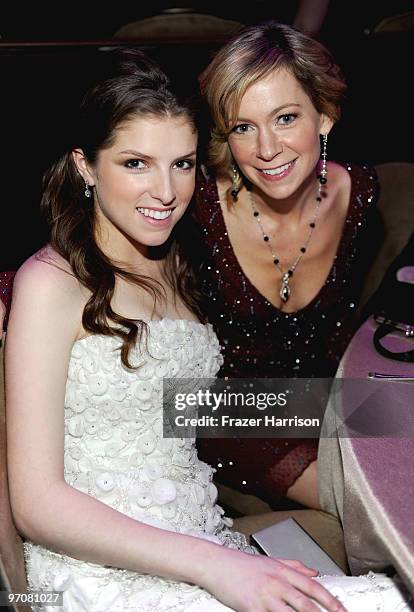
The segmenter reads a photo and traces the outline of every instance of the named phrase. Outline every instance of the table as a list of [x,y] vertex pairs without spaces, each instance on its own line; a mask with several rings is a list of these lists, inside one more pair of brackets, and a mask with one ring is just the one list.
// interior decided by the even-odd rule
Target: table
[[[393,566],[410,591],[414,595],[414,382],[374,382],[375,388],[369,391],[368,373],[374,371],[395,374],[408,374],[414,376],[414,364],[395,361],[383,357],[376,352],[371,339],[377,324],[371,316],[361,327],[355,335],[341,361],[335,381],[346,385],[329,399],[323,433],[337,429],[331,437],[321,437],[318,457],[321,505],[323,510],[337,515],[342,522],[349,565],[353,574],[365,573],[370,570],[380,571]],[[346,434],[346,426],[342,425],[343,419],[358,413],[356,406],[361,404],[356,422],[360,432],[372,420],[374,435],[370,437]],[[387,348],[400,351],[414,348],[414,340],[393,333],[387,340]]]

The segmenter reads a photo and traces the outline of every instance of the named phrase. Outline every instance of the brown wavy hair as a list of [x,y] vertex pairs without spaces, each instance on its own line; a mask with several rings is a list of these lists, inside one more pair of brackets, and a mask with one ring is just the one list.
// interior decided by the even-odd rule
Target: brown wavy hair
[[[41,209],[46,218],[50,231],[50,244],[70,265],[73,273],[80,283],[90,291],[91,295],[83,311],[82,321],[84,328],[94,334],[117,336],[122,339],[121,358],[124,365],[131,369],[130,352],[138,341],[146,341],[148,328],[145,322],[130,319],[117,314],[111,306],[117,276],[151,294],[155,302],[164,295],[162,285],[149,277],[133,273],[117,265],[106,256],[98,246],[95,236],[96,222],[93,198],[85,198],[85,184],[76,167],[72,155],[74,148],[81,148],[90,164],[94,164],[100,151],[112,145],[118,125],[136,116],[185,117],[196,128],[196,112],[193,100],[182,100],[172,90],[168,78],[158,65],[138,50],[125,48],[107,51],[97,68],[97,78],[83,98],[76,121],[75,135],[66,152],[54,162],[44,176]],[[189,264],[186,226],[190,217],[186,213],[175,227],[166,245],[162,247],[166,262],[164,273],[165,280],[191,310],[202,320],[194,272]]]
[[[335,63],[331,54],[322,44],[292,27],[275,21],[268,21],[261,24],[245,28],[220,49],[211,62],[199,77],[201,91],[210,110],[212,125],[207,164],[220,176],[231,176],[231,166],[233,162],[227,141],[234,126],[242,98],[249,86],[277,69],[286,69],[296,78],[311,100],[318,113],[328,115],[335,123],[340,117],[340,100],[346,88],[346,84],[339,68]],[[241,176],[239,186],[243,186]]]

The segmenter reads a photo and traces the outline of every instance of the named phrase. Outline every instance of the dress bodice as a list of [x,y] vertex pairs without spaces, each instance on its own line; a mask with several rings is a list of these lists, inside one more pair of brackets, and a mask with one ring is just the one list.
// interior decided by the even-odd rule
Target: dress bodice
[[133,370],[126,368],[121,362],[119,350],[120,342],[119,338],[100,335],[89,336],[74,343],[70,359],[65,400],[65,479],[71,485],[136,519],[167,529],[184,532],[201,531],[214,532],[221,520],[220,510],[215,504],[217,492],[212,482],[213,469],[197,459],[194,438],[163,438],[163,378],[213,378],[222,362],[218,341],[210,325],[184,320],[163,319],[149,322],[148,344],[145,351],[135,348],[131,355],[131,362],[139,367]]

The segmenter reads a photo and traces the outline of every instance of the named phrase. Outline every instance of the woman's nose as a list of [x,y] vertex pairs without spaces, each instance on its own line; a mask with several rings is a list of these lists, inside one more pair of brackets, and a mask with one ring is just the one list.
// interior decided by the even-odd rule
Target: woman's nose
[[167,206],[171,205],[174,201],[176,197],[175,191],[172,179],[169,172],[160,172],[155,179],[153,187],[151,190],[151,194],[153,198],[159,201],[163,206]]
[[279,139],[273,132],[267,130],[260,133],[258,138],[257,145],[257,149],[256,156],[260,159],[264,161],[270,161],[272,160],[283,151],[283,146]]

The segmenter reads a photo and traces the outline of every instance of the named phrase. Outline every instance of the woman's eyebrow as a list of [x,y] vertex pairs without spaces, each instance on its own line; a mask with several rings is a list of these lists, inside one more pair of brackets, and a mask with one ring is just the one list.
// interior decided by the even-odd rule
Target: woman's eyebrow
[[[155,157],[143,153],[133,149],[127,149],[129,150],[124,150],[119,152],[120,155],[133,155],[137,157],[149,160],[153,160],[154,158]],[[197,152],[194,149],[193,151],[177,156],[176,159],[179,159],[187,157],[195,156]]]
[[[293,103],[288,102],[273,109],[268,113],[268,116],[272,116],[285,108],[290,107],[300,107],[301,105],[297,103]],[[241,117],[237,117],[237,121],[243,121],[247,122],[251,120],[246,118]]]
[[119,152],[119,154],[124,154],[133,155],[142,158],[149,159],[153,159],[153,157],[144,153],[138,151],[133,149],[127,149],[129,150],[124,150]]

